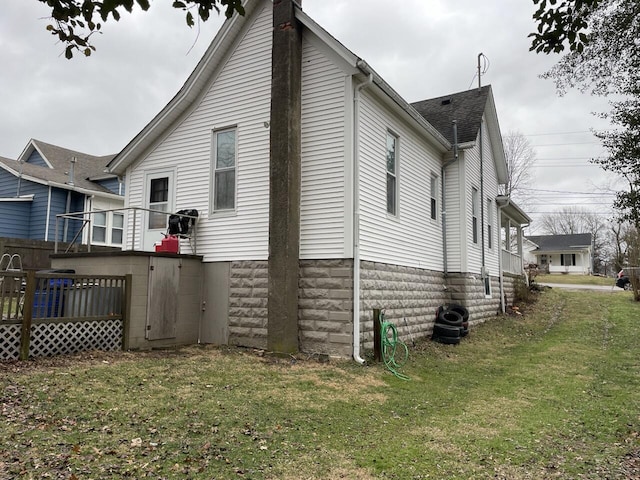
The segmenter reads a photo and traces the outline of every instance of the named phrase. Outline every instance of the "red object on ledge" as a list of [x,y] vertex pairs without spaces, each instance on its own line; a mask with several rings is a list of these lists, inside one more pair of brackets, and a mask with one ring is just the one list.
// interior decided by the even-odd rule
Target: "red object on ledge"
[[155,251],[158,252],[175,253],[176,255],[179,251],[179,238],[173,235],[169,235],[162,239],[161,243],[155,245]]

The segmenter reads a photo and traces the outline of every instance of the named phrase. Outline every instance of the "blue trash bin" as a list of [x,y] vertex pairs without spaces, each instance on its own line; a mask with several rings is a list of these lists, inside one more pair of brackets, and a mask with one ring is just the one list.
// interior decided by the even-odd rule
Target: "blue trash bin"
[[[63,310],[64,296],[63,294],[64,288],[72,284],[73,280],[68,278],[51,278],[46,282],[38,282],[34,297],[33,314],[33,318],[48,318],[61,316]],[[43,270],[36,272],[43,274],[75,274],[75,270],[67,269],[59,269],[57,270]]]

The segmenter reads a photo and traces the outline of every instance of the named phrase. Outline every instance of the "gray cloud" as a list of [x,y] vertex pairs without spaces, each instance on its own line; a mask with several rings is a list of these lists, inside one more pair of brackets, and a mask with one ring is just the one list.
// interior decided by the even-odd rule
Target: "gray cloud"
[[[607,110],[607,101],[573,92],[562,98],[557,97],[553,83],[539,78],[558,58],[530,53],[527,34],[534,29],[531,2],[508,0],[477,1],[413,0],[394,2],[387,0],[303,0],[303,9],[349,49],[367,61],[409,102],[463,90],[478,83],[474,78],[478,53],[483,52],[490,61],[489,69],[482,78],[482,84],[492,84],[502,130],[545,135],[528,137],[533,144],[551,143],[568,145],[537,147],[538,157],[556,159],[570,157],[588,158],[602,154],[602,149],[589,134],[565,135],[561,133],[607,128],[606,122],[593,116],[590,112]],[[168,2],[153,2],[150,12],[123,16],[120,22],[109,22],[94,42],[98,51],[89,58],[78,57],[68,62],[63,55],[63,47],[45,30],[47,7],[35,0],[3,0],[3,13],[0,19],[0,64],[4,65],[0,79],[0,155],[15,159],[31,137],[48,142],[98,155],[115,153],[125,146],[175,94],[197,63],[222,23],[222,18],[215,16],[198,30],[186,27],[183,12],[173,9]],[[586,185],[596,184],[603,175],[597,168],[551,167],[552,161],[544,160],[536,170],[537,188],[580,191]]]

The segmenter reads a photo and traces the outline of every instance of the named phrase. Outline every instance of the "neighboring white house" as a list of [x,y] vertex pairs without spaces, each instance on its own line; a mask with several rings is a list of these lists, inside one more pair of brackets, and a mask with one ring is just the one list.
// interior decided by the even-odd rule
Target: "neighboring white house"
[[[379,308],[406,333],[424,337],[432,328],[436,306],[453,301],[469,307],[472,322],[482,321],[499,312],[503,289],[512,289],[512,276],[502,274],[500,229],[505,218],[519,225],[531,220],[509,202],[498,202],[498,186],[506,181],[507,169],[492,91],[488,86],[409,105],[363,60],[340,44],[291,1],[247,0],[244,15],[228,20],[178,94],[110,163],[110,172],[126,177],[126,205],[173,212],[183,209],[198,209],[197,252],[204,260],[203,299],[210,305],[216,297],[218,308],[203,312],[202,341],[277,349],[273,329],[292,327],[297,347],[304,351],[359,356],[360,345],[370,346],[373,336],[372,309]],[[150,250],[167,226],[160,215],[127,216],[126,249]],[[283,273],[293,278],[293,289],[282,287],[272,259],[293,251],[295,264]],[[276,304],[289,302],[295,309],[287,325],[281,326]],[[289,193],[281,194],[274,165],[285,165]],[[291,86],[280,79],[283,72],[299,91],[283,101],[279,93]],[[284,163],[275,150],[285,144],[293,151]],[[291,35],[292,51],[282,51],[281,35]],[[291,106],[284,128],[276,111]],[[274,8],[290,9],[292,18],[278,10],[274,20]],[[281,59],[292,62],[282,68]]]
[[576,274],[587,275],[592,273],[593,259],[592,235],[588,233],[582,234],[551,235],[531,236],[527,236],[526,239],[537,247],[530,250],[530,255],[535,256],[535,262],[541,269],[551,273]]

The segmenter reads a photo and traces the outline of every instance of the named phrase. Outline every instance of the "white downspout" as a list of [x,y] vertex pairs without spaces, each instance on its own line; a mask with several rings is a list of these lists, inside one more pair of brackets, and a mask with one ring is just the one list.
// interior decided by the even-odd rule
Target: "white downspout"
[[353,260],[354,264],[353,269],[353,358],[357,363],[362,365],[366,362],[360,355],[360,299],[359,295],[360,289],[360,263],[359,240],[359,221],[360,217],[359,208],[359,104],[361,90],[373,84],[373,74],[369,72],[367,81],[354,88],[354,111],[353,142],[353,194],[354,198],[353,205]]
[[[51,187],[49,184],[48,190],[47,207],[46,216],[45,231],[44,240],[47,241],[49,240],[49,227],[51,208]],[[55,241],[59,240],[56,237]]]

